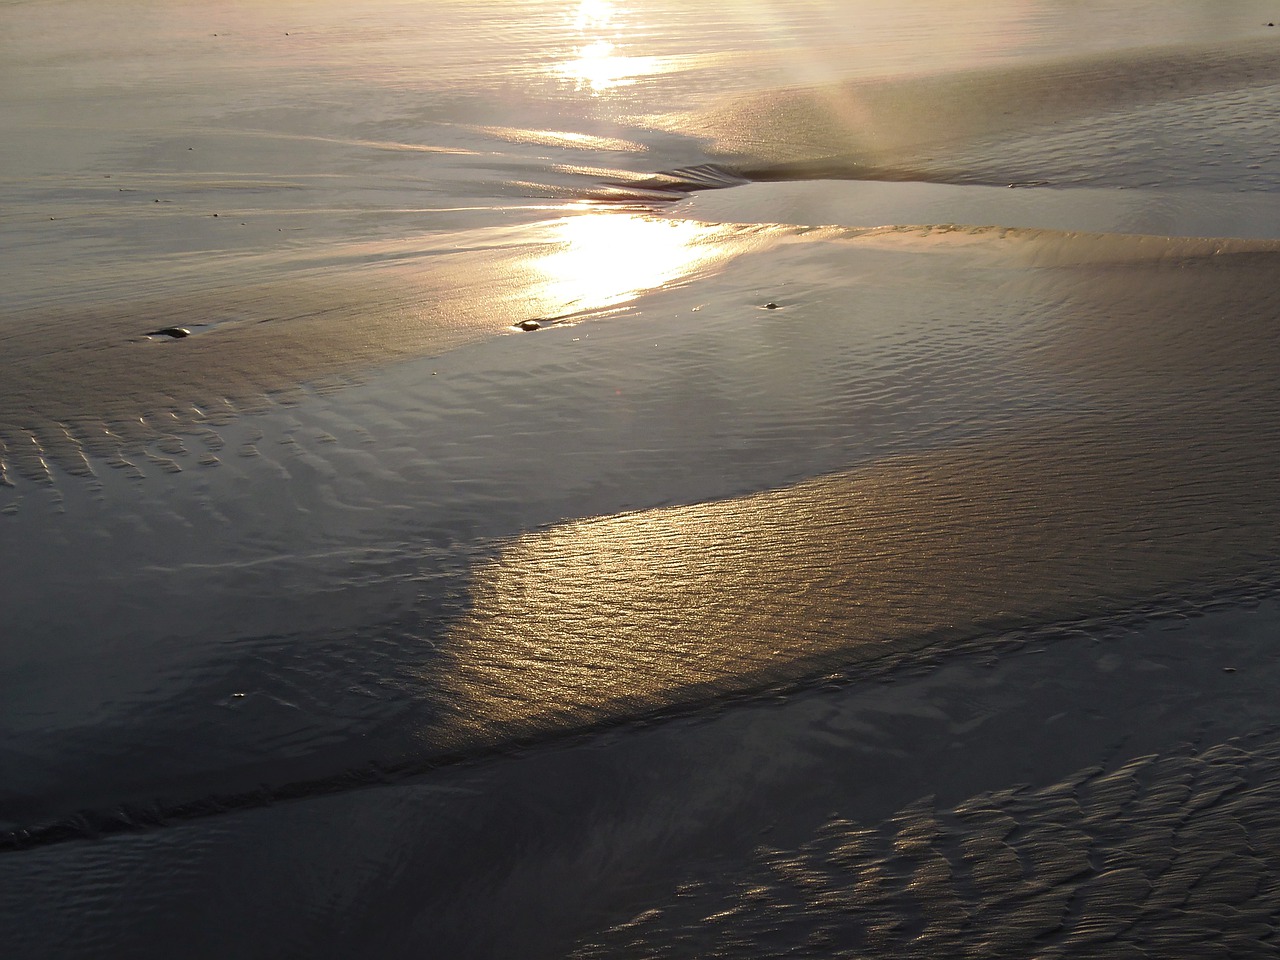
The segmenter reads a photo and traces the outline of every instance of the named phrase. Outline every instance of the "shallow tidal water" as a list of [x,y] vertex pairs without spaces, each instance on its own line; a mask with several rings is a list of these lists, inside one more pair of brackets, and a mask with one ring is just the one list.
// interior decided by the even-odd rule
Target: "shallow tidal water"
[[0,937],[8,956],[461,956],[1275,956],[1276,609],[1280,539],[1276,318],[1280,315],[1280,155],[1269,119],[1280,99],[1279,32],[1264,4],[995,3],[963,18],[941,3],[394,2],[205,4],[0,2],[0,571]]

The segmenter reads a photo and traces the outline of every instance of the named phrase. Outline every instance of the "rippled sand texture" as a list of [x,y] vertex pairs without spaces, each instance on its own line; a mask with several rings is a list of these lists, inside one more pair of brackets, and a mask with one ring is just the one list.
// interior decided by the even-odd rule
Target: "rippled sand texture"
[[[688,307],[706,288],[675,289],[673,319],[644,329],[673,338],[673,353],[639,354],[654,343],[627,332],[613,352],[598,346],[592,376],[574,359],[573,327],[558,341],[538,333],[539,389],[511,397],[483,379],[464,389],[420,369],[399,394],[411,410],[450,398],[457,429],[415,415],[371,438],[382,459],[344,471],[355,423],[384,395],[372,385],[332,397],[329,416],[309,425],[304,404],[270,468],[249,457],[227,489],[253,493],[212,503],[238,518],[233,538],[198,487],[155,507],[145,521],[173,551],[162,560],[145,550],[128,579],[118,569],[125,543],[85,534],[62,552],[33,548],[26,565],[108,616],[99,624],[30,609],[14,622],[52,631],[43,655],[75,663],[92,683],[46,672],[19,692],[35,791],[1,806],[15,828],[33,828],[84,807],[100,812],[155,799],[186,810],[206,795],[243,799],[261,786],[290,795],[329,789],[368,763],[397,776],[443,760],[704,704],[715,699],[955,648],[1005,630],[1090,618],[1272,582],[1280,532],[1274,435],[1276,350],[1267,325],[1276,255],[1270,242],[1187,241],[996,230],[821,231],[743,258],[716,282],[726,302],[760,277],[757,262],[786,257],[818,308]],[[685,380],[672,361],[711,387],[721,375],[734,382],[691,447],[670,431],[671,396],[638,384]],[[850,263],[877,277],[833,338],[824,296],[845,296]],[[677,475],[700,502],[620,512],[621,497],[669,497]],[[537,456],[567,433],[578,438],[572,466]],[[706,316],[700,335],[720,345],[705,352],[686,347],[688,316]],[[38,573],[12,578],[29,598],[49,592]],[[778,438],[799,422],[810,432],[792,449]],[[635,386],[612,373],[628,358],[639,367]],[[743,460],[746,468],[706,470],[704,459]],[[509,362],[536,355],[511,339]],[[110,650],[137,651],[127,669]],[[823,464],[820,478],[787,479]],[[94,791],[74,775],[93,769]]]
[[[0,623],[0,932],[23,956],[93,954],[109,943],[167,955],[202,929],[204,955],[548,956],[930,954],[1275,955],[1273,604],[1236,636],[1231,616],[1280,587],[1280,344],[1280,159],[1270,122],[1280,104],[1280,34],[1264,4],[995,2],[962,17],[951,3],[561,0],[179,3],[14,0],[0,4]],[[1166,636],[1157,617],[1213,609],[1210,626]],[[260,901],[288,919],[276,930],[251,919]]]
[[[12,955],[61,957],[109,953],[341,957],[363,952],[383,956],[554,957],[598,955],[844,955],[851,944],[904,943],[923,931],[999,955],[1025,955],[1025,940],[1060,917],[1074,940],[1140,917],[1118,940],[1160,944],[1162,955],[1205,955],[1208,940],[1256,937],[1261,950],[1274,949],[1274,937],[1244,915],[1266,908],[1275,888],[1263,859],[1273,836],[1277,661],[1267,646],[1275,631],[1275,602],[1248,611],[1235,602],[1183,608],[1197,617],[1150,621],[1135,631],[1098,627],[1025,635],[1018,643],[862,682],[754,702],[448,769],[401,783],[348,782],[330,795],[159,823],[118,836],[95,834],[92,816],[78,822],[79,839],[0,856],[0,913],[23,918],[3,932]],[[1049,929],[1044,949],[1060,941]]]
[[[1203,589],[1268,574],[1280,542],[1276,472],[1280,451],[1270,443],[1277,361],[1267,320],[1278,304],[1265,288],[1280,263],[1268,248],[1115,238],[963,234],[953,242],[1005,257],[1012,249],[1038,262],[1036,282],[1008,278],[1001,294],[1024,309],[1051,313],[1015,328],[1019,341],[1000,372],[1045,393],[1042,409],[1018,422],[989,424],[998,439],[980,439],[745,498],[579,522],[528,535],[475,573],[472,613],[450,632],[448,682],[470,717],[494,714],[525,724],[524,703],[574,715],[578,703],[594,716],[701,697],[711,690],[827,669],[883,655],[897,644],[914,646],[1121,608],[1135,598]],[[974,283],[985,284],[1000,259],[966,262]],[[951,244],[951,233],[906,240],[924,250]],[[520,672],[504,669],[513,650]]]
[[674,895],[571,954],[576,957],[940,957],[1274,957],[1280,889],[1273,867],[1280,843],[1273,815],[1280,781],[1280,744],[1274,741],[1222,744],[1192,756],[1142,757],[1112,771],[1093,767],[1052,785],[982,794],[946,811],[926,800],[903,809],[875,828],[835,819],[798,850],[782,851],[762,845],[749,869],[711,881],[684,883]]
[[[105,463],[129,465],[159,444],[183,450],[183,436],[205,436],[238,414],[262,410],[269,402],[296,401],[303,386],[332,386],[395,360],[435,355],[464,344],[508,334],[525,320],[544,324],[603,310],[648,288],[705,271],[762,243],[770,231],[688,224],[675,261],[611,283],[589,278],[594,263],[581,255],[596,241],[588,219],[540,221],[517,232],[507,229],[480,230],[433,240],[442,247],[426,253],[395,248],[376,253],[366,246],[362,256],[382,263],[358,272],[338,267],[336,280],[321,269],[294,270],[290,281],[238,285],[212,293],[130,301],[106,306],[21,311],[0,332],[2,343],[22,372],[0,402],[0,485],[22,479],[49,484],[62,472],[89,478]],[[182,340],[157,332],[180,327]]]

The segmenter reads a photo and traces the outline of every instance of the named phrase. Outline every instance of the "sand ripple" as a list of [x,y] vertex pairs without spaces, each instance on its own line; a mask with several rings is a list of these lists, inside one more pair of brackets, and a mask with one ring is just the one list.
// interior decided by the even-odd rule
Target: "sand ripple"
[[1225,743],[1197,753],[1141,758],[1114,769],[1089,768],[1049,786],[981,794],[947,810],[926,800],[906,807],[874,828],[834,818],[797,850],[759,847],[751,864],[717,879],[685,881],[673,895],[575,950],[573,957],[921,957],[1275,957],[1280,886],[1274,870],[1280,839],[1273,815],[1280,781],[1280,740],[1266,738]]

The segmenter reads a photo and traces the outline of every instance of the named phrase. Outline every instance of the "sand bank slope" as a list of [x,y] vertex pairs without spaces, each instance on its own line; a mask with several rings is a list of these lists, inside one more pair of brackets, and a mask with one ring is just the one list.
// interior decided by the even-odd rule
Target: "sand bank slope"
[[983,175],[959,162],[967,144],[983,143],[992,148],[985,157],[987,169],[1000,166],[999,139],[1010,141],[1029,133],[1052,134],[1055,126],[1124,115],[1161,105],[1214,97],[1274,87],[1280,79],[1273,37],[1222,46],[1123,51],[937,75],[876,80],[861,79],[754,94],[703,113],[695,123],[744,174],[756,178],[852,176],[874,179],[976,179]]

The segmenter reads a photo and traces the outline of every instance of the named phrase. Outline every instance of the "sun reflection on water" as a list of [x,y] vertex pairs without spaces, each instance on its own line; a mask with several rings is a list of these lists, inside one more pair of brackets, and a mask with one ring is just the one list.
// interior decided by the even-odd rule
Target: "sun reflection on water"
[[627,301],[641,292],[672,283],[726,256],[724,245],[716,240],[727,240],[725,227],[692,221],[664,219],[611,211],[584,213],[564,218],[551,225],[554,251],[532,264],[548,299],[568,305],[571,310],[599,309]]
[[616,87],[632,84],[641,77],[664,72],[667,68],[663,57],[622,55],[611,37],[610,28],[614,26],[617,5],[611,0],[584,0],[579,6],[573,22],[574,29],[580,35],[581,43],[573,48],[572,58],[561,64],[557,72],[561,78],[573,82],[577,88],[589,90],[593,94],[599,94]]
[[615,5],[613,0],[582,0],[578,8],[575,19],[575,26],[580,32],[588,29],[608,26],[613,18]]

